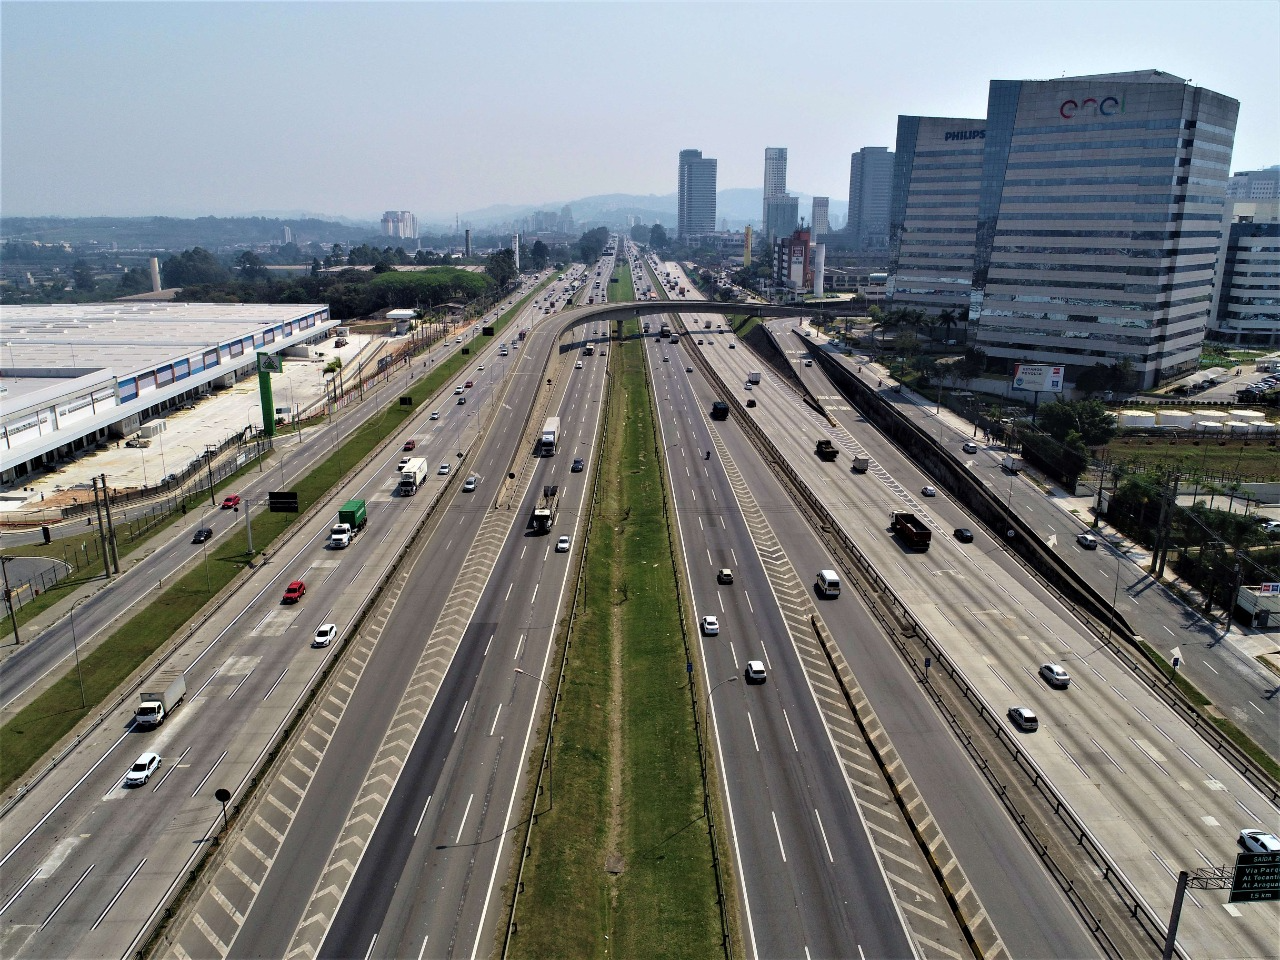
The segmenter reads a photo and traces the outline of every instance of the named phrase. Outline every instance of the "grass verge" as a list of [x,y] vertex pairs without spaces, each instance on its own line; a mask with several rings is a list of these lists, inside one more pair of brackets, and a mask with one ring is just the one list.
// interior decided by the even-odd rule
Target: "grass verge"
[[[552,759],[554,791],[549,809],[539,808],[517,913],[518,931],[512,941],[513,956],[638,957],[706,958],[722,953],[710,837],[703,811],[699,765],[678,610],[657,443],[644,367],[643,339],[625,340],[616,345],[611,365],[615,393],[610,403],[606,447],[599,456],[601,497],[584,561],[585,576],[557,719]],[[625,333],[636,334],[634,319]]]
[[[0,791],[4,791],[28,773],[34,765],[85,717],[103,702],[185,624],[249,563],[247,535],[242,522],[208,553],[207,560],[169,586],[82,660],[79,674],[74,666],[0,728]],[[300,514],[260,512],[252,518],[253,541],[259,553],[277,539],[304,512],[328,493],[350,469],[402,426],[433,393],[450,380],[473,358],[455,352],[408,391],[414,402],[410,408],[398,404],[399,393],[388,391],[388,405],[355,430],[342,445],[293,485],[299,496]],[[83,676],[83,702],[79,677]]]

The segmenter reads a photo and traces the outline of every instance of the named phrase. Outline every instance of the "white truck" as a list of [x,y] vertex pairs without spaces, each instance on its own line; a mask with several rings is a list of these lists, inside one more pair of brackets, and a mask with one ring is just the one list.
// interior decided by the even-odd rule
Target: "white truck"
[[142,728],[153,728],[159,726],[184,698],[187,690],[185,675],[180,667],[164,668],[157,672],[148,683],[148,687],[140,695],[140,702],[135,711],[135,726]]
[[397,486],[397,492],[400,497],[412,496],[416,493],[418,488],[432,472],[426,458],[411,458],[402,468],[399,482]]
[[552,456],[557,452],[560,434],[560,418],[552,417],[546,420],[540,436],[538,452],[540,456]]
[[1020,458],[1006,453],[1002,461],[1002,465],[1005,470],[1010,473],[1019,473],[1022,469],[1025,462]]
[[753,371],[748,374],[747,378],[747,382],[753,385],[760,385],[762,378],[761,372]]

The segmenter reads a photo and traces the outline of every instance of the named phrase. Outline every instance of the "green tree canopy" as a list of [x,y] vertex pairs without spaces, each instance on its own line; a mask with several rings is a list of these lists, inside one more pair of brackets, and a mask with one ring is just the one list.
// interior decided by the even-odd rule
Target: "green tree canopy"
[[550,255],[550,249],[541,239],[537,239],[529,250],[529,263],[532,269],[536,272],[543,270],[547,265]]
[[578,242],[579,252],[583,263],[590,263],[596,260],[602,255],[603,251],[609,240],[610,232],[608,228],[602,226],[583,233]]
[[488,275],[500,289],[504,288],[515,279],[518,273],[516,268],[514,251],[510,249],[501,249],[488,256],[485,269]]
[[1072,434],[1076,434],[1079,442],[1089,446],[1099,446],[1107,443],[1114,437],[1117,429],[1117,420],[1100,401],[1092,400],[1077,401],[1055,401],[1040,407],[1037,416],[1038,425],[1048,434],[1061,442],[1066,443]]
[[162,272],[165,287],[184,287],[196,284],[214,284],[223,283],[230,279],[230,271],[215,255],[200,247],[196,247],[169,258],[163,263]]
[[649,231],[649,243],[655,250],[666,250],[670,245],[670,240],[664,227],[660,224],[654,224]]

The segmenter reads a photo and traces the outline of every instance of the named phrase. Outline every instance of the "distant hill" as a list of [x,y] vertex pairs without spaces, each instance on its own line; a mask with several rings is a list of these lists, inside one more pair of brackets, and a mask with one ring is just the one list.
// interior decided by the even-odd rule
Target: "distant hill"
[[295,243],[349,244],[378,233],[379,224],[342,223],[318,218],[206,217],[191,219],[163,217],[101,217],[79,218],[35,217],[0,217],[0,238],[47,242],[66,242],[74,245],[97,244],[107,247],[114,242],[119,249],[182,250],[198,246],[213,250],[224,247],[279,242],[282,228],[289,226]]

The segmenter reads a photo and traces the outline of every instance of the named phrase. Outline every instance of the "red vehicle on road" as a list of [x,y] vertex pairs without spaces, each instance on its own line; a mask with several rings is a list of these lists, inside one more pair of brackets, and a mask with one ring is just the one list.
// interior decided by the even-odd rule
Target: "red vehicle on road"
[[409,439],[404,443],[403,450],[406,451],[413,451],[416,447],[416,439]]
[[305,593],[305,583],[301,580],[295,580],[288,585],[284,593],[282,603],[297,603]]
[[222,509],[235,509],[241,502],[241,497],[238,495],[228,495],[223,499],[221,506]]

